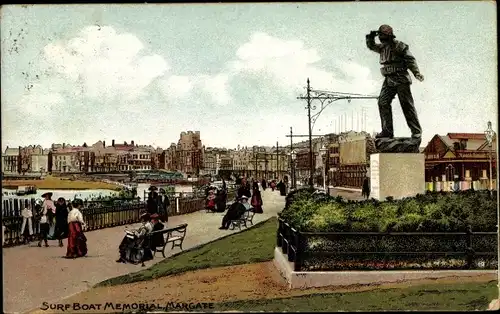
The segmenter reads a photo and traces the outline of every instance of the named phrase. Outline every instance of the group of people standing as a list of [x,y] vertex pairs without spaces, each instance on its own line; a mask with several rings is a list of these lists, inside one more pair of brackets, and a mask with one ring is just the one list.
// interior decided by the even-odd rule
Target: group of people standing
[[205,201],[206,199],[205,207],[208,211],[219,212],[224,212],[226,208],[227,196],[227,187],[224,179],[221,188],[217,188],[216,186],[209,186],[205,191]]
[[168,210],[170,206],[170,201],[165,189],[161,188],[159,189],[155,186],[150,186],[148,196],[146,203],[146,211],[150,216],[156,214],[164,221],[167,222],[168,220]]
[[53,193],[49,192],[42,194],[43,202],[35,204],[34,212],[30,203],[20,212],[23,219],[21,227],[21,234],[23,234],[25,244],[27,244],[32,240],[33,234],[33,224],[38,222],[40,231],[40,237],[37,246],[42,248],[42,243],[45,247],[49,247],[49,234],[52,226],[54,229],[53,238],[58,240],[59,247],[64,247],[63,240],[68,238],[66,257],[71,258],[84,257],[87,253],[86,238],[82,230],[86,227],[82,214],[80,210],[83,206],[83,201],[80,199],[75,199],[71,202],[67,202],[64,198],[60,197],[55,203],[52,199]]

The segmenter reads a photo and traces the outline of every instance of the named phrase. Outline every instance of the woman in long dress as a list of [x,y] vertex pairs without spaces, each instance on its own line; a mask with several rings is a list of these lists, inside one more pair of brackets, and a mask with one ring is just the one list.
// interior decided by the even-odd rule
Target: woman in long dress
[[69,229],[67,251],[66,258],[76,258],[85,256],[87,253],[87,240],[83,232],[83,230],[86,226],[80,209],[83,205],[83,201],[80,199],[74,199],[72,203],[72,208],[68,215],[68,219]]
[[44,199],[42,206],[39,223],[40,225],[40,229],[41,237],[38,243],[38,247],[42,247],[42,240],[47,248],[48,246],[48,238],[50,230],[50,222],[55,211],[55,206],[51,198],[53,194],[52,192],[48,192],[41,195]]
[[64,198],[60,197],[55,205],[56,207],[56,212],[55,216],[56,220],[55,227],[55,235],[59,242],[59,247],[63,247],[63,239],[67,238],[68,230],[68,214],[69,212],[68,207]]
[[262,207],[263,203],[260,190],[258,188],[253,190],[253,194],[251,200],[251,205],[253,208],[254,213],[263,213],[263,211]]

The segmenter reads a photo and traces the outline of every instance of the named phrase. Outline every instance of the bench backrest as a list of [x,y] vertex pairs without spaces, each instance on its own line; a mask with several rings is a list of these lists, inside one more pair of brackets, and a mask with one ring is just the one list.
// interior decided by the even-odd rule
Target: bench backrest
[[161,230],[154,231],[149,234],[151,236],[158,234],[163,234],[161,235],[170,234],[173,232],[176,232],[185,235],[185,232],[186,234],[188,224],[182,224],[174,227],[166,228],[165,228]]

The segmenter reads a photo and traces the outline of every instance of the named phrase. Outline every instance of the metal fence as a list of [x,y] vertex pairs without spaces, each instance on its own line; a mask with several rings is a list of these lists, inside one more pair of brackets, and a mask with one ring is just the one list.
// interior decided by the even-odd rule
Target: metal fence
[[498,264],[497,255],[498,245],[496,232],[462,232],[414,232],[402,233],[352,232],[327,232],[321,233],[301,232],[291,226],[280,218],[277,234],[277,245],[294,265],[295,271],[324,271],[347,270],[402,269],[474,269],[480,268],[496,269]]
[[[136,223],[140,222],[140,212],[146,210],[146,205],[143,201],[138,203],[123,204],[107,206],[104,205],[91,207],[82,209],[83,217],[89,231],[118,226]],[[4,237],[4,247],[14,246],[22,244],[24,240],[21,229],[23,222],[23,218],[20,214],[21,210],[31,202],[33,206],[36,199],[14,199],[3,202],[4,207],[3,212],[2,223],[5,228],[5,232],[2,236]],[[204,199],[199,198],[195,199],[178,198],[172,200],[168,212],[169,216],[183,215],[195,212],[204,209]],[[39,223],[35,218],[30,218],[34,239],[39,238],[40,234]],[[24,231],[28,229],[27,225]]]

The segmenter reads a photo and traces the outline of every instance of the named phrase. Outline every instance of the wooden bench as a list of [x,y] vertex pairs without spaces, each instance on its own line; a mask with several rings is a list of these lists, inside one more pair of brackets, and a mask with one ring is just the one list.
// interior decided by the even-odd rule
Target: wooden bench
[[234,230],[237,226],[240,231],[242,225],[246,228],[248,228],[247,222],[251,224],[249,225],[253,225],[253,220],[255,213],[253,208],[248,208],[242,215],[239,219],[231,220],[230,225],[230,230]]
[[161,252],[165,259],[165,250],[166,246],[170,243],[172,244],[171,249],[174,249],[174,247],[178,247],[183,250],[182,246],[186,233],[188,224],[182,224],[177,226],[156,231],[151,232],[149,235],[149,240],[152,241],[153,237],[159,234],[163,237],[164,241],[164,246],[153,247],[152,242],[150,242],[150,248],[153,253],[153,258],[157,252]]

